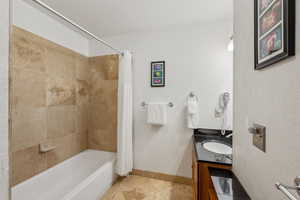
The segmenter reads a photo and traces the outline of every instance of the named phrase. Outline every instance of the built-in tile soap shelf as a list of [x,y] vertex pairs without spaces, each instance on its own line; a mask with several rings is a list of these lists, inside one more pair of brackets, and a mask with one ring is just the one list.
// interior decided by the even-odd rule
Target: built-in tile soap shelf
[[46,153],[54,150],[55,148],[56,150],[56,146],[54,146],[50,144],[41,144],[40,143],[39,148],[40,153]]

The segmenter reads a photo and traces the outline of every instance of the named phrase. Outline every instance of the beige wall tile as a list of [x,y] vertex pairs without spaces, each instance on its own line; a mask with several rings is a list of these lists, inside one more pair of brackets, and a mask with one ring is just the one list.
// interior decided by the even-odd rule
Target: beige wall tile
[[12,185],[15,185],[47,169],[47,164],[45,154],[40,154],[39,151],[39,146],[34,146],[18,151],[12,153],[12,167],[11,165],[12,173]]
[[[99,79],[96,74],[95,74],[91,76],[90,83],[90,95],[93,96],[102,96],[107,97],[104,95],[108,95],[109,98],[113,98],[117,96],[118,81],[114,80],[105,80]],[[115,103],[114,101],[113,103]]]
[[[95,98],[92,100],[98,100],[101,102],[99,103],[90,105],[91,112],[90,113],[90,127],[93,129],[110,129],[114,121],[115,115],[116,114],[112,112],[112,108],[108,106],[108,103],[104,101],[100,101],[103,100],[99,97],[100,98]],[[102,104],[100,107],[99,104]],[[107,105],[107,107],[104,106]]]
[[90,75],[90,70],[88,58],[83,56],[77,56],[76,61],[76,104],[79,105],[88,104],[89,98],[89,93],[90,87],[89,83]]
[[17,110],[21,108],[27,107],[36,108],[45,107],[46,105],[46,78],[44,73],[38,73],[30,70],[18,69],[12,69],[11,72],[12,79],[11,96],[11,102],[13,110]]
[[46,72],[45,58],[46,48],[37,41],[33,39],[33,34],[18,28],[14,27],[13,29],[12,50],[12,60],[13,58],[12,66],[13,68],[24,69],[30,70],[34,72]]
[[47,82],[47,105],[51,106],[56,105],[75,105],[76,101],[76,81],[75,83],[76,77],[76,57],[80,56],[71,51],[65,50],[67,49],[62,47],[56,46],[52,46],[47,48],[46,55],[47,77],[48,75]]
[[85,105],[89,103],[89,88],[90,88],[89,84],[87,80],[81,80],[77,79],[76,82],[76,104],[79,105]]
[[[99,80],[92,82],[90,93],[90,99],[91,104],[94,104],[99,106],[108,107],[106,106],[112,107],[116,107],[117,103],[117,89],[118,85],[117,81],[102,80]],[[99,103],[98,100],[101,98],[103,102]],[[108,105],[102,105],[102,103],[106,103]]]
[[114,129],[111,128],[116,127],[117,117],[117,91],[116,87],[117,87],[116,81],[105,81],[101,80],[103,81],[98,81],[98,84],[102,87],[100,87],[96,90],[94,90],[90,97],[90,125],[92,129],[112,130]]
[[118,55],[106,55],[108,56],[104,56],[94,57],[90,59],[91,70],[92,74],[96,74],[103,80],[118,80],[118,67],[119,59]]
[[51,107],[47,107],[47,138],[50,139],[61,137],[71,134],[74,134],[76,131],[76,124],[75,126],[76,120],[76,107],[74,106],[55,106]]
[[84,132],[83,134],[72,134],[57,138],[49,140],[49,144],[50,144],[56,148],[54,150],[47,153],[46,152],[47,163],[47,167],[50,168],[57,164],[58,164],[63,161],[70,158],[75,155],[87,149],[87,136]]
[[73,148],[72,142],[73,144],[74,136],[76,134],[70,134],[62,137],[58,137],[51,140],[49,140],[51,145],[56,147],[55,150],[46,153],[47,163],[47,167],[50,168],[59,163],[75,155],[75,152],[72,152]]
[[91,72],[90,79],[90,83],[89,110],[90,110],[88,142],[88,147],[94,149],[107,151],[111,151],[115,152],[117,149],[117,96],[118,80],[117,82],[118,74],[118,55],[113,55],[111,56],[103,56],[90,58]]
[[88,104],[84,104],[86,105],[80,105],[76,106],[76,127],[77,133],[88,133],[89,123],[89,108]]
[[11,143],[10,147],[12,152],[18,151],[30,147],[38,145],[42,141],[46,140],[46,119],[47,115],[46,112],[46,108],[34,108],[30,109],[26,108],[22,108],[17,111],[12,113],[12,124],[11,139]]
[[73,135],[72,142],[72,151],[74,155],[83,151],[86,149],[87,149],[87,133],[83,132],[84,133],[75,134]]
[[54,78],[48,78],[47,81],[47,104],[48,106],[65,105],[75,105],[76,103],[76,90],[75,81],[56,77]]
[[100,150],[105,151],[116,152],[117,150],[117,140],[116,133],[110,130],[92,130],[94,131],[89,131],[88,136],[88,147],[92,149]]
[[88,58],[84,56],[77,56],[76,59],[76,79],[81,80],[89,80],[90,73],[89,58]]
[[71,51],[67,52],[66,48],[60,47],[53,47],[51,48],[47,48],[46,55],[46,61],[47,73],[50,78],[60,78],[68,80],[75,80],[76,66],[76,54],[73,54],[75,53]]

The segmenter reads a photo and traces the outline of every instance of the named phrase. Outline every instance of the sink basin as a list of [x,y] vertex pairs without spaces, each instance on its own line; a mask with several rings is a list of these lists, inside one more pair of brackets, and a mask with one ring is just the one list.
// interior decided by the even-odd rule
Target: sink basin
[[205,149],[211,152],[219,154],[231,155],[232,153],[232,147],[226,144],[216,141],[205,141],[207,142],[203,142],[202,145],[204,148]]

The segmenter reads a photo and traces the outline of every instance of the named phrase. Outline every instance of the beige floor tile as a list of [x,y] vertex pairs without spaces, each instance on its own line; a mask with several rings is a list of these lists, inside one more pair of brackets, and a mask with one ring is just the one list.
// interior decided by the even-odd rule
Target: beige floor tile
[[144,177],[136,176],[131,176],[119,181],[113,186],[104,196],[101,200],[192,200],[193,198],[192,187],[189,185],[178,184],[170,182],[159,180]]

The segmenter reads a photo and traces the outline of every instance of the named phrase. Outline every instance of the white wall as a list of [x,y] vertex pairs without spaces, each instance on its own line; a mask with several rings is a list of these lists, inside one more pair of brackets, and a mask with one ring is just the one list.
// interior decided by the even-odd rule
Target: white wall
[[65,47],[73,50],[83,55],[88,56],[89,48],[89,40],[79,33],[71,29],[51,16],[50,16],[40,9],[38,9],[30,4],[23,0],[13,0],[13,24],[28,31],[40,36]]
[[[199,97],[201,105],[201,127],[208,128],[220,128],[220,120],[214,117],[214,111],[219,95],[225,91],[232,93],[232,74],[233,68],[232,53],[227,51],[227,45],[229,41],[229,35],[232,24],[228,21],[223,21],[221,22],[212,22],[195,26],[184,27],[162,32],[143,33],[139,33],[108,38],[104,38],[116,47],[123,49],[128,49],[133,52],[134,62],[134,168],[145,170],[189,177],[191,176],[191,144],[192,130],[186,129],[185,116],[185,104],[187,96],[193,90]],[[142,101],[151,102],[174,102],[175,108],[169,108],[168,119],[168,124],[162,128],[151,127],[145,123],[146,119],[146,113],[141,107]],[[166,60],[166,88],[150,88],[150,65],[151,61]],[[90,55],[93,56],[116,53],[107,49],[95,42],[91,42],[90,47]]]
[[[276,200],[287,199],[274,186],[275,182],[280,181],[288,184],[293,185],[293,179],[300,174],[300,158],[299,154],[300,150],[300,120],[300,64],[300,41],[297,37],[296,52],[297,56],[284,61],[262,71],[254,71],[254,42],[253,38],[254,30],[254,5],[253,1],[234,1],[235,5],[235,45],[234,66],[234,89],[235,96],[234,115],[234,170],[251,196],[253,200]],[[252,136],[248,133],[246,124],[247,118],[252,122],[256,122],[266,126],[267,130],[266,153],[260,151],[252,145]],[[300,26],[300,19],[299,12],[297,12],[297,36],[299,36]],[[297,1],[296,11],[300,11],[300,5]]]
[[0,111],[0,200],[8,200],[8,190],[9,192],[8,183],[9,179],[8,178],[8,141],[9,137],[8,130],[8,84],[9,52],[9,0],[1,0],[0,15],[0,22],[1,26],[0,31],[0,39],[1,43],[0,54],[0,94],[1,98]]

